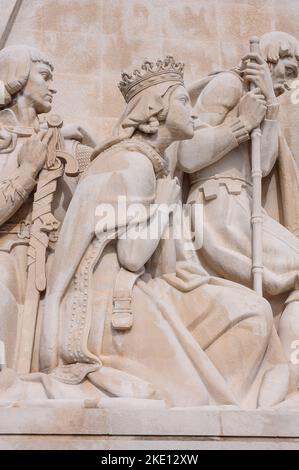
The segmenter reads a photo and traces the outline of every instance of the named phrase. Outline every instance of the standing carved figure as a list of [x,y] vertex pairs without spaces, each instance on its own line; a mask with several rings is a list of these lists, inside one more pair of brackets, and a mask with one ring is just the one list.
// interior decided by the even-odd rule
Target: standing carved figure
[[[30,328],[31,343],[33,343],[35,323],[29,328],[24,313],[24,303],[33,299],[35,286],[41,294],[45,288],[46,264],[47,255],[57,237],[57,229],[69,202],[76,183],[62,177],[64,171],[62,163],[56,159],[60,147],[62,157],[68,158],[67,150],[75,156],[79,153],[77,144],[70,140],[64,145],[63,138],[56,133],[61,122],[55,123],[48,119],[49,125],[41,120],[38,116],[51,110],[53,97],[56,92],[53,82],[53,67],[49,60],[38,50],[25,46],[11,46],[0,51],[0,81],[2,94],[0,102],[0,165],[1,169],[0,188],[0,340],[4,342],[6,348],[7,366],[18,367],[23,371],[29,371],[33,344],[27,342],[28,354],[24,350],[18,355],[18,344],[20,339],[22,349],[24,345],[23,337]],[[34,264],[34,275],[31,280],[32,287],[27,284],[28,266]],[[39,296],[32,303],[32,311],[39,308]],[[73,165],[74,174],[78,165],[74,160]],[[20,363],[25,360],[26,355],[26,366]],[[37,221],[42,223],[37,229]]]
[[[270,300],[284,294],[285,307],[280,323],[279,331],[287,356],[291,356],[293,341],[299,337],[299,291],[298,286],[299,264],[299,173],[294,159],[280,130],[278,119],[279,103],[277,97],[289,89],[288,83],[298,76],[299,44],[295,38],[281,31],[262,35],[260,43],[261,54],[250,53],[243,58],[241,66],[229,71],[213,74],[205,80],[196,82],[191,88],[192,97],[199,96],[195,105],[198,116],[194,139],[180,145],[178,156],[180,168],[190,175],[189,203],[200,202],[204,207],[203,245],[198,253],[201,263],[208,272],[250,287],[252,283],[251,271],[252,265],[252,234],[251,219],[252,187],[250,153],[250,132],[261,123],[261,161],[263,181],[263,287],[265,296]],[[248,83],[252,83],[257,87],[254,91],[248,92]],[[294,380],[298,380],[299,368],[294,366]]]

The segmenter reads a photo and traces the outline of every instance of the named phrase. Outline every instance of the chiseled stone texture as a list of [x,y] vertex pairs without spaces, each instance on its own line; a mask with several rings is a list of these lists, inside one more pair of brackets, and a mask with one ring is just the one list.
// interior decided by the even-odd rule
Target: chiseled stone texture
[[0,0],[0,36],[2,35],[5,29],[7,23],[9,19],[15,4],[15,0]]
[[299,411],[277,411],[271,410],[244,412],[231,407],[221,408],[208,407],[200,408],[164,410],[160,409],[140,410],[121,409],[116,406],[106,409],[54,408],[0,408],[0,449],[91,449],[95,450],[106,449],[260,449],[299,449]]
[[[121,68],[131,70],[134,64],[138,64],[146,57],[153,58],[171,53],[186,62],[186,84],[216,69],[229,68],[237,64],[242,54],[247,52],[249,39],[253,34],[260,35],[271,30],[282,30],[298,36],[299,9],[297,0],[285,0],[282,5],[281,0],[182,0],[71,0],[23,0],[23,4],[7,44],[23,43],[36,46],[52,57],[55,64],[57,85],[59,93],[55,106],[56,111],[61,113],[67,121],[82,123],[99,140],[108,136],[123,108],[123,99],[115,90]],[[293,152],[299,161],[299,134],[292,131],[291,120],[299,119],[299,105],[293,106],[289,96],[284,98],[285,105],[281,115]],[[1,14],[7,10],[7,0],[1,0]]]
[[[299,9],[295,0],[287,0],[283,6],[277,0],[265,0],[261,6],[260,0],[182,0],[24,0],[7,45],[24,44],[36,46],[52,58],[55,65],[58,94],[54,110],[63,116],[66,122],[80,123],[90,131],[98,142],[110,135],[124,104],[121,95],[116,89],[120,69],[130,70],[144,59],[171,54],[186,61],[186,84],[212,71],[230,68],[236,65],[247,50],[250,36],[259,35],[272,30],[283,30],[297,36]],[[299,428],[299,411],[265,411],[243,412],[232,408],[222,409],[217,408],[132,411],[115,408],[103,409],[72,409],[68,406],[60,409],[42,408],[0,408],[0,448],[70,448],[128,448],[137,443],[140,448],[165,448],[165,435],[169,447],[208,448],[245,448],[249,437],[253,447],[298,448]],[[288,139],[295,156],[299,151],[299,138],[292,123],[298,121],[299,107],[291,103],[290,96],[285,96],[282,118]],[[0,25],[2,32],[10,12],[1,0],[3,11]],[[113,436],[124,436],[116,440]]]

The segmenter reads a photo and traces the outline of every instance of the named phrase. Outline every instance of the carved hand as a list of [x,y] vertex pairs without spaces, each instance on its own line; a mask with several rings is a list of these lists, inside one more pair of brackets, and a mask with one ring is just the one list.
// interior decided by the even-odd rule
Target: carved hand
[[243,68],[243,77],[247,82],[252,83],[259,88],[261,92],[265,97],[267,101],[267,104],[271,104],[277,101],[275,95],[271,74],[269,67],[267,63],[259,54],[254,53],[250,53],[242,58]]
[[179,201],[181,189],[177,178],[171,178],[169,175],[165,178],[157,180],[156,193],[155,203],[160,204],[165,204],[170,205],[175,204]]
[[260,92],[259,88],[245,94],[240,101],[238,109],[240,119],[246,128],[247,132],[250,133],[254,128],[258,127],[264,118],[267,108],[265,98]]
[[73,139],[79,142],[82,142],[83,138],[82,128],[78,125],[74,124],[68,124],[62,128],[62,134],[65,139]]
[[49,142],[53,134],[52,129],[47,131],[41,131],[38,135],[30,137],[22,146],[19,153],[18,157],[19,165],[32,176],[35,178],[39,172],[45,165],[46,160],[48,151],[47,148]]
[[76,124],[68,124],[62,127],[62,134],[65,139],[75,140],[83,144],[92,148],[93,148],[97,145],[96,144],[92,137],[87,130],[80,126]]

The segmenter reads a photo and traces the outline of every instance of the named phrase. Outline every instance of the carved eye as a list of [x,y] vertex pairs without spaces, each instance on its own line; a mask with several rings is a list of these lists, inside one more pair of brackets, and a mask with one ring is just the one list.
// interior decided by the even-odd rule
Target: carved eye
[[291,78],[295,78],[296,76],[296,72],[293,67],[288,67],[287,65],[286,69],[286,73],[287,77]]
[[45,81],[49,80],[50,76],[49,78],[49,73],[45,71],[41,72],[41,74],[43,77]]

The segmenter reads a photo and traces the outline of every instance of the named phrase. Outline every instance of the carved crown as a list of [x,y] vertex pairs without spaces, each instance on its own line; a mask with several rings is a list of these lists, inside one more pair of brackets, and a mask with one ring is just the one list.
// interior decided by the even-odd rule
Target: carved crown
[[134,70],[132,74],[130,74],[123,72],[121,76],[122,79],[118,86],[127,104],[136,94],[149,87],[163,82],[172,81],[183,84],[183,78],[184,64],[181,62],[176,62],[172,56],[167,56],[164,60],[157,60],[156,63],[146,60],[143,63],[140,70],[138,69]]

